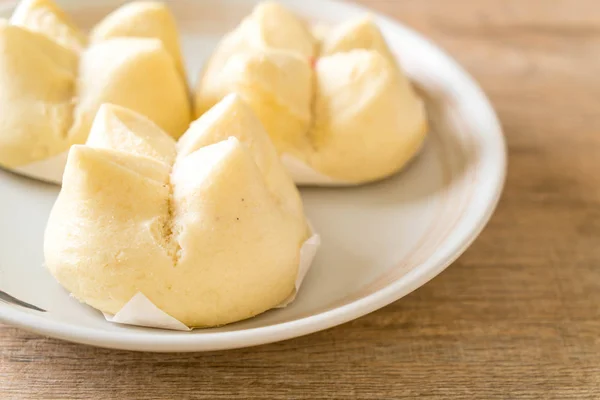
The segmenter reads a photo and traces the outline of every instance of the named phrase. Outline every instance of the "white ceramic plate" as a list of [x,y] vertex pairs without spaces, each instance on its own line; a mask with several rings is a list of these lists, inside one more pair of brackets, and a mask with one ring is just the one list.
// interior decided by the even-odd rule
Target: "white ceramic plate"
[[[391,179],[358,188],[302,189],[308,216],[322,236],[323,245],[296,301],[285,309],[271,311],[252,319],[220,328],[180,332],[123,326],[106,322],[100,313],[71,299],[43,267],[43,233],[47,217],[58,192],[57,187],[23,178],[0,170],[0,289],[17,298],[47,310],[40,312],[0,301],[0,320],[39,333],[71,341],[113,348],[152,351],[206,351],[250,346],[291,338],[328,328],[364,315],[403,297],[437,275],[459,256],[481,231],[494,209],[502,188],[506,165],[505,143],[494,111],[478,86],[456,63],[431,43],[413,31],[386,17],[375,16],[395,54],[400,55],[404,68],[425,95],[431,119],[431,133],[421,154],[406,170]],[[254,1],[200,1],[178,0],[169,4],[179,21],[188,70],[193,82],[205,58],[221,36],[236,25],[250,11]],[[286,1],[285,4],[310,20],[334,23],[367,11],[356,6],[329,0]],[[97,1],[93,3],[72,0],[60,2],[82,26],[88,27],[118,5],[119,1]],[[0,1],[0,16],[9,16],[14,4]]]

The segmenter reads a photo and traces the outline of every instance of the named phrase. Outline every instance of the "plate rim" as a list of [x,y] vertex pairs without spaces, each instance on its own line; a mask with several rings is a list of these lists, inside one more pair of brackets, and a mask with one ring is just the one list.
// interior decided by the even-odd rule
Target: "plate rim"
[[[330,8],[341,7],[352,13],[368,13],[391,29],[409,36],[421,43],[423,50],[432,54],[444,64],[444,69],[451,70],[463,88],[469,88],[470,96],[486,114],[487,123],[491,128],[487,139],[497,141],[494,147],[496,163],[488,166],[490,180],[484,203],[478,213],[468,225],[457,234],[456,243],[447,250],[441,259],[429,268],[415,268],[388,285],[364,297],[326,311],[294,320],[266,326],[227,332],[208,332],[194,335],[171,332],[167,335],[133,332],[103,331],[48,319],[0,302],[0,321],[25,330],[73,342],[115,349],[158,352],[189,352],[221,350],[255,346],[293,338],[320,331],[342,324],[375,311],[405,296],[428,282],[448,267],[471,245],[487,224],[497,206],[505,184],[507,165],[507,146],[500,122],[491,103],[477,82],[466,72],[462,66],[429,39],[401,22],[363,6],[340,0],[319,0],[318,5]],[[0,10],[12,6],[14,1],[0,0]],[[305,0],[304,7],[317,6],[316,0]],[[460,96],[467,97],[463,91]]]

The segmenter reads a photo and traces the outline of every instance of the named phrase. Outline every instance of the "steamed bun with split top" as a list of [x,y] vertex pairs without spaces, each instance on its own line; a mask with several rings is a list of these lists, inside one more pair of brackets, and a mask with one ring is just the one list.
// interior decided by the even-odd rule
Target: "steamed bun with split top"
[[147,118],[121,107],[110,105],[102,106],[96,118],[87,144],[73,146],[69,154],[61,192],[50,216],[45,235],[44,249],[47,267],[57,280],[79,300],[106,313],[115,314],[137,293],[142,293],[161,310],[189,326],[216,326],[248,318],[277,306],[294,293],[299,264],[300,248],[310,235],[298,191],[284,169],[271,142],[251,109],[237,96],[228,96],[191,125],[178,143]]
[[252,14],[222,40],[205,67],[195,91],[195,113],[199,116],[230,92],[236,92],[249,103],[260,119],[295,180],[298,184],[359,184],[384,178],[400,170],[417,152],[425,138],[427,123],[423,105],[386,43],[377,26],[367,17],[354,20],[329,28],[312,29],[303,21],[277,3],[267,2],[257,6]]
[[[93,120],[100,105],[107,102],[129,108],[146,116],[176,139],[187,129],[191,119],[191,106],[186,82],[183,77],[176,28],[167,9],[152,2],[131,3],[98,24],[90,41],[51,0],[25,0],[19,5],[10,21],[0,22],[0,83],[3,89],[0,96],[0,166],[37,178],[60,183],[66,157],[62,157],[72,144],[85,144]],[[43,163],[50,165],[53,173],[47,175]]]

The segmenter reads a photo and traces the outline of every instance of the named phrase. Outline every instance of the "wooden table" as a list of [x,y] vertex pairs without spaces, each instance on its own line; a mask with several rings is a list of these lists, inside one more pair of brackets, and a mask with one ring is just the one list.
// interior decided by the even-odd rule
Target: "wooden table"
[[510,150],[510,167],[505,192],[498,210],[484,233],[459,261],[423,288],[378,312],[330,330],[281,343],[254,348],[211,354],[147,354],[99,349],[48,339],[5,326],[0,327],[0,399],[84,398],[88,399],[171,398],[249,399],[278,398],[568,399],[600,399],[600,3],[596,0],[364,0],[370,7],[394,16],[427,35],[451,53],[479,80],[495,105],[506,132]]

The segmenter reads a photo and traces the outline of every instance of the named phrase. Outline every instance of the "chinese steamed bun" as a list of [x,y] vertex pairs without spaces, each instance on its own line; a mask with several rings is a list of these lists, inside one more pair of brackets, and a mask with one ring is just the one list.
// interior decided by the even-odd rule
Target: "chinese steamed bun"
[[135,295],[141,292],[163,311],[189,326],[216,326],[251,317],[278,305],[294,292],[298,268],[300,248],[310,234],[298,192],[284,170],[274,149],[260,123],[238,96],[230,96],[195,122],[177,143],[147,118],[120,107],[104,105],[97,116],[87,145],[73,145],[69,154],[61,192],[51,213],[45,235],[44,249],[47,267],[60,283],[78,299],[106,313],[115,314]]
[[[98,35],[89,47],[85,47],[85,38],[56,5],[48,0],[26,0],[20,4],[9,23],[0,22],[0,83],[3,87],[0,96],[0,166],[22,172],[29,165],[56,157],[66,152],[72,144],[85,144],[95,114],[102,103],[108,102],[127,107],[148,117],[175,138],[179,137],[189,125],[191,112],[187,86],[181,73],[180,60],[173,57],[177,34],[174,25],[160,25],[157,18],[149,17],[153,22],[138,36],[134,30],[118,29],[121,25],[127,27],[131,22],[125,16],[111,24],[111,29],[105,28],[105,36]],[[141,26],[145,8],[138,5],[137,11],[128,15]],[[60,173],[49,180],[60,182]],[[98,27],[106,26],[102,21]]]
[[[293,163],[286,163],[297,183],[332,183],[357,184],[384,178],[401,169],[417,152],[425,137],[427,125],[424,107],[388,47],[377,26],[368,18],[353,20],[331,28],[310,29],[298,18],[281,6],[273,3],[263,3],[232,32],[225,37],[212,56],[202,74],[195,92],[195,113],[199,116],[228,93],[237,92],[248,102],[258,115],[283,159],[292,159]],[[308,179],[291,165],[300,165],[325,179]]]

